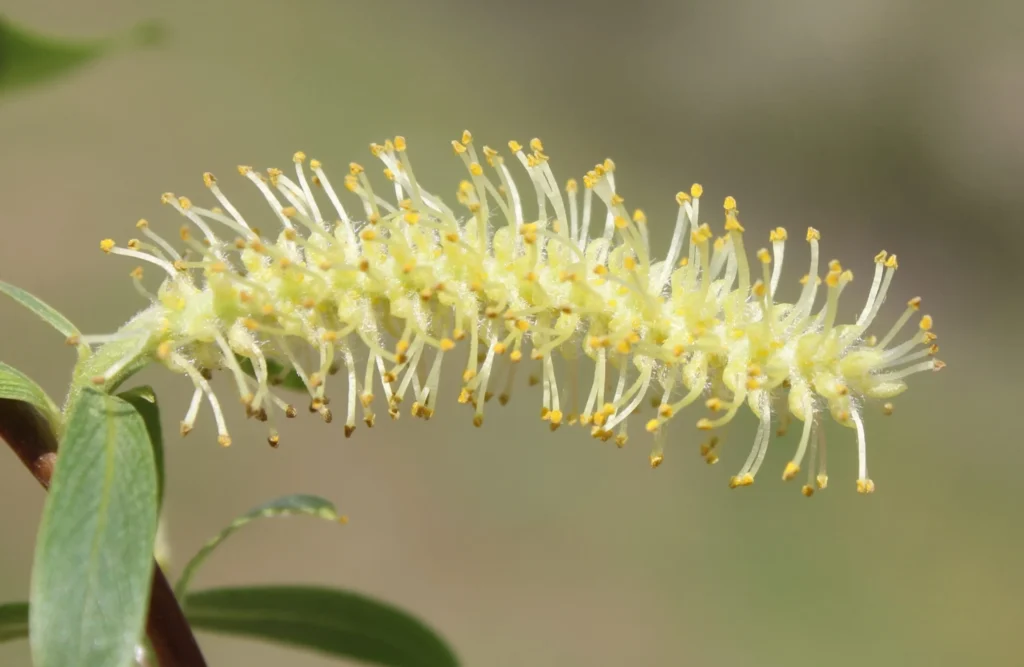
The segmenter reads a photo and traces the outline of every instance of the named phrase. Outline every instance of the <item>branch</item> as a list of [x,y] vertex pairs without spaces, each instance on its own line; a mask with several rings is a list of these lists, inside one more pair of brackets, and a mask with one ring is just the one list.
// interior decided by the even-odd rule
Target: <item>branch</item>
[[[147,624],[147,633],[159,667],[206,667],[206,663],[190,627],[168,581],[158,564],[154,562],[154,566]],[[57,441],[48,423],[32,406],[20,401],[0,398],[0,438],[5,441],[43,487],[48,490],[57,458]]]

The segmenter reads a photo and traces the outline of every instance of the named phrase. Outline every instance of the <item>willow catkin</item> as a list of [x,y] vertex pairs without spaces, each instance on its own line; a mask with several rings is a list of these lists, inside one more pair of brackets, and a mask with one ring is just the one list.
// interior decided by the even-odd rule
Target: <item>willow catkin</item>
[[[535,367],[530,383],[541,385],[541,416],[554,430],[564,423],[587,425],[595,437],[625,445],[629,420],[649,398],[657,409],[644,428],[653,435],[652,467],[662,463],[669,427],[679,422],[708,431],[727,425],[745,404],[760,422],[749,457],[729,485],[749,486],[760,469],[773,434],[772,421],[801,420],[799,443],[782,476],[792,480],[810,454],[805,495],[827,484],[818,420],[826,414],[855,433],[859,458],[857,490],[867,494],[875,489],[867,470],[863,416],[868,399],[886,400],[904,391],[908,375],[940,369],[930,316],[922,316],[912,335],[896,340],[921,303],[914,298],[887,334],[869,335],[897,269],[896,255],[879,252],[866,302],[854,323],[837,323],[837,301],[854,276],[834,259],[820,278],[819,231],[809,227],[810,265],[795,304],[776,301],[788,231],[777,227],[749,262],[736,200],[724,199],[724,235],[717,238],[700,218],[701,185],[679,193],[674,232],[664,256],[653,256],[644,212],[629,213],[615,185],[615,164],[608,159],[583,176],[582,203],[575,179],[560,192],[540,140],[508,144],[533,186],[523,196],[499,152],[484,146],[479,157],[469,132],[452,145],[470,173],[456,191],[460,214],[416,180],[403,136],[370,148],[383,165],[394,199],[376,192],[363,166],[352,162],[343,182],[350,211],[318,161],[296,152],[294,178],[277,169],[238,171],[261,192],[280,231],[273,235],[262,232],[230,202],[211,173],[203,178],[218,207],[204,208],[183,197],[166,194],[161,199],[189,221],[180,231],[183,253],[142,220],[137,224],[142,236],[123,247],[104,239],[102,250],[147,262],[167,274],[155,295],[145,288],[140,267],[131,276],[151,305],[115,335],[82,337],[87,344],[130,341],[125,356],[92,380],[102,385],[143,354],[190,378],[195,393],[180,430],[190,432],[204,400],[210,405],[223,446],[231,443],[221,404],[207,381],[211,369],[227,369],[249,415],[269,422],[271,445],[279,442],[274,417],[296,413],[273,389],[275,363],[293,371],[309,394],[310,410],[331,421],[330,393],[344,395],[345,435],[354,431],[359,409],[367,426],[374,424],[378,390],[392,418],[411,394],[411,414],[428,420],[437,408],[444,359],[464,364],[458,402],[472,404],[477,427],[495,390],[506,403],[525,353]],[[710,414],[683,420],[680,413],[699,400]],[[708,463],[716,462],[716,437],[700,450]],[[578,382],[584,365],[594,367],[589,390]],[[824,305],[815,306],[824,282]],[[528,223],[523,208],[537,211]]]

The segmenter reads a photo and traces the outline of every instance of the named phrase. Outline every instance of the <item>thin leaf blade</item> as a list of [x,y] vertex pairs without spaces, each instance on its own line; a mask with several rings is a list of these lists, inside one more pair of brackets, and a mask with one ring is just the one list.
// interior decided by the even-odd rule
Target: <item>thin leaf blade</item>
[[338,514],[332,502],[317,496],[300,494],[294,494],[277,498],[252,509],[239,517],[206,543],[192,558],[186,565],[175,587],[175,592],[179,599],[184,599],[191,581],[199,567],[223,541],[246,525],[258,519],[292,516],[308,516],[347,524],[347,516]]
[[30,378],[16,369],[0,361],[0,397],[24,402],[33,406],[46,418],[55,433],[60,433],[61,420],[61,411],[44,390]]
[[28,620],[29,606],[27,602],[0,604],[0,643],[26,638],[28,634]]
[[67,338],[80,336],[78,329],[65,317],[55,309],[25,290],[0,280],[0,292],[4,293],[34,313],[61,333]]
[[335,657],[354,659],[370,664],[391,667],[456,667],[458,661],[453,651],[437,633],[411,614],[390,605],[355,593],[326,588],[297,586],[260,586],[262,587],[213,589],[191,594],[188,599],[187,617],[196,629],[275,642],[313,650]]
[[157,43],[162,39],[164,32],[162,25],[155,22],[143,23],[127,33],[108,38],[89,40],[75,40],[59,39],[42,35],[21,26],[17,26],[0,16],[0,95],[23,88],[53,80],[72,73],[94,60],[119,48]]
[[130,664],[145,621],[152,568],[152,558],[156,529],[157,504],[155,464],[144,421],[132,406],[121,399],[90,389],[82,393],[69,415],[38,536],[31,584],[30,641],[34,664],[38,667],[77,665],[84,667],[120,667]]

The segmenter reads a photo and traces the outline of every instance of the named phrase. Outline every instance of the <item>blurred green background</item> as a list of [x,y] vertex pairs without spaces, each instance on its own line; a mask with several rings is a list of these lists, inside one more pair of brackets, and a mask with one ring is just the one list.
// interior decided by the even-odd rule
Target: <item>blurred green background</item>
[[[483,144],[542,137],[561,181],[611,155],[626,200],[646,209],[655,239],[667,242],[675,212],[674,192],[699,180],[712,201],[735,194],[754,244],[776,226],[820,228],[826,257],[838,256],[859,278],[847,292],[847,313],[860,308],[876,251],[898,252],[901,266],[884,319],[892,322],[905,299],[920,294],[935,318],[946,371],[917,377],[890,419],[875,411],[867,421],[874,496],[855,494],[855,442],[845,429],[830,430],[830,489],[809,500],[777,480],[794,440],[776,441],[755,487],[730,492],[725,481],[742,463],[755,427],[748,414],[730,431],[720,465],[708,469],[698,457],[699,433],[676,430],[660,470],[650,471],[639,427],[624,451],[573,428],[553,436],[537,417],[539,396],[522,386],[507,408],[489,407],[482,431],[452,396],[429,424],[404,416],[344,441],[341,427],[309,416],[287,424],[279,451],[268,449],[261,426],[230,415],[235,447],[220,449],[207,415],[187,441],[173,433],[192,393],[183,379],[155,370],[138,379],[156,386],[169,435],[166,516],[176,565],[237,514],[275,495],[304,491],[329,497],[353,520],[342,529],[306,520],[269,522],[242,532],[212,558],[198,585],[318,581],[379,596],[422,616],[451,641],[467,665],[497,667],[659,665],[1004,665],[1019,660],[1019,626],[1024,616],[1020,472],[1024,454],[1013,418],[1021,403],[1019,246],[1024,239],[1024,4],[1013,2],[837,1],[734,2],[520,2],[136,1],[3,0],[0,14],[49,34],[85,37],[114,33],[145,19],[163,18],[171,37],[160,49],[119,54],[61,81],[0,99],[0,277],[42,296],[86,332],[110,332],[142,305],[127,275],[134,265],[101,255],[100,237],[128,238],[138,217],[180,224],[157,200],[164,190],[204,199],[201,172],[215,171],[229,195],[255,202],[233,165],[285,166],[296,149],[321,159],[338,181],[348,160],[371,161],[366,144],[401,133],[409,139],[419,178],[449,197],[463,174],[447,143],[468,126]],[[32,548],[44,494],[12,455],[0,455],[0,601],[27,598]],[[74,357],[54,332],[6,299],[0,303],[0,356],[61,395]],[[212,665],[337,665],[314,655],[205,635],[200,638]],[[0,645],[0,665],[29,664],[26,642]],[[798,242],[790,251],[789,284],[804,273],[805,251]],[[458,380],[450,368],[444,384],[454,393]]]

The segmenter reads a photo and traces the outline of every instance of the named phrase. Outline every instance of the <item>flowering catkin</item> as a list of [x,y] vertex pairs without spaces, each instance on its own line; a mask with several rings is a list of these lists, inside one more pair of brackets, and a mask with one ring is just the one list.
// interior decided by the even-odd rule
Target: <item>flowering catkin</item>
[[[141,266],[131,273],[136,287],[152,304],[115,335],[81,337],[89,345],[117,341],[128,351],[92,380],[104,385],[141,357],[154,359],[191,379],[195,391],[180,431],[191,431],[204,398],[212,410],[222,445],[231,443],[220,402],[208,382],[211,369],[228,370],[249,416],[268,421],[272,446],[279,442],[273,418],[296,411],[273,391],[282,364],[310,395],[310,410],[332,420],[328,386],[344,391],[345,435],[352,435],[360,408],[366,425],[373,426],[376,390],[393,418],[411,393],[411,414],[428,420],[437,408],[443,360],[450,355],[464,363],[458,402],[472,404],[477,427],[495,390],[502,405],[509,400],[517,368],[527,353],[536,370],[529,384],[541,384],[541,415],[554,430],[564,423],[588,425],[595,437],[625,445],[629,420],[648,398],[656,411],[644,424],[653,437],[650,465],[660,465],[668,431],[686,407],[701,400],[710,416],[686,419],[684,425],[710,431],[725,426],[745,404],[760,422],[752,450],[730,486],[749,486],[763,463],[776,419],[783,433],[791,415],[803,423],[796,450],[781,476],[792,480],[810,457],[805,496],[828,483],[820,418],[826,415],[855,432],[859,458],[857,490],[870,493],[863,414],[868,399],[889,399],[905,390],[908,375],[942,368],[927,314],[907,339],[895,341],[921,304],[913,298],[898,321],[880,338],[868,333],[885,299],[897,267],[896,255],[879,252],[866,303],[853,324],[836,323],[838,298],[854,276],[834,260],[827,265],[824,305],[814,308],[819,290],[819,231],[809,227],[810,266],[795,304],[775,301],[788,234],[782,227],[769,232],[770,249],[759,249],[749,263],[735,199],[724,198],[725,235],[716,238],[700,218],[701,185],[677,194],[678,215],[665,257],[652,257],[647,219],[640,209],[630,214],[615,186],[615,165],[608,159],[583,176],[582,202],[575,179],[561,193],[540,140],[508,146],[529,177],[536,200],[536,219],[525,222],[523,197],[499,152],[484,146],[481,160],[468,131],[452,145],[470,174],[457,188],[460,215],[416,180],[403,137],[370,146],[395,194],[394,204],[376,192],[362,165],[351,163],[343,184],[359,207],[349,212],[318,161],[296,152],[294,178],[277,169],[238,169],[261,193],[282,230],[273,236],[260,231],[230,202],[211,173],[203,180],[220,207],[207,208],[168,193],[161,199],[189,221],[180,231],[184,255],[142,219],[137,225],[142,237],[120,247],[107,238],[101,249],[147,262],[168,274],[154,295],[143,286]],[[717,462],[717,436],[700,447],[707,463]],[[593,366],[593,383],[580,392],[581,361]]]

